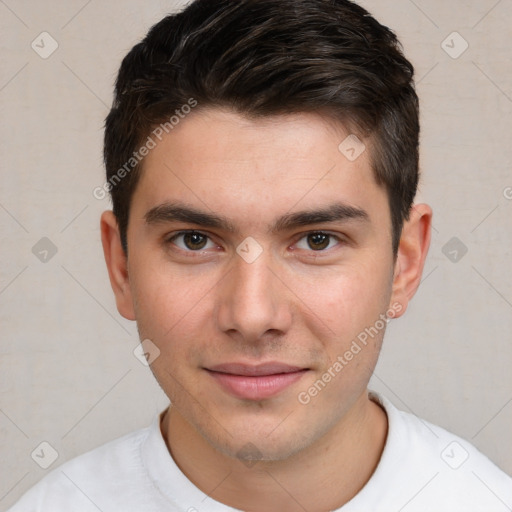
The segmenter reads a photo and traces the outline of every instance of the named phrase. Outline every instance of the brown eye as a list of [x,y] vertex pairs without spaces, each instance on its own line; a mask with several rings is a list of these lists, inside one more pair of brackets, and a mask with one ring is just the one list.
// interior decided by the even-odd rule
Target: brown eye
[[183,250],[188,251],[199,251],[205,248],[209,240],[209,237],[199,232],[195,232],[182,232],[175,235],[170,238],[169,242],[173,243],[177,246]]
[[333,249],[337,246],[343,244],[343,240],[338,236],[324,232],[312,232],[305,234],[300,238],[296,244],[296,247],[304,251],[327,252],[331,249]]
[[324,233],[314,233],[307,236],[308,245],[310,249],[317,250],[322,250],[329,246],[331,236]]
[[197,250],[201,249],[205,246],[207,241],[207,237],[199,233],[186,233],[183,238],[185,244],[189,249],[193,250]]

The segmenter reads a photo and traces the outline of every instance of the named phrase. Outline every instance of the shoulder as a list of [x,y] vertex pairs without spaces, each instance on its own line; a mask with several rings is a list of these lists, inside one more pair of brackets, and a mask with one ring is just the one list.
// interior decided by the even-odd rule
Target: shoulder
[[[103,510],[123,510],[123,504],[131,504],[125,510],[132,510],[134,496],[139,495],[144,486],[151,486],[151,480],[146,477],[141,448],[150,433],[149,427],[129,434],[108,443],[71,460],[56,468],[27,492],[8,512],[55,512],[66,511],[85,512]],[[114,497],[116,501],[116,508],[111,508],[111,501]],[[139,510],[152,510],[149,508],[140,508]]]
[[379,464],[374,476],[380,487],[386,482],[394,491],[388,493],[390,500],[393,494],[394,505],[406,506],[409,511],[421,510],[456,511],[504,511],[512,508],[512,479],[500,469],[468,441],[440,427],[409,413],[398,410],[386,398],[372,392],[372,399],[381,404],[388,414],[389,430],[386,445]]

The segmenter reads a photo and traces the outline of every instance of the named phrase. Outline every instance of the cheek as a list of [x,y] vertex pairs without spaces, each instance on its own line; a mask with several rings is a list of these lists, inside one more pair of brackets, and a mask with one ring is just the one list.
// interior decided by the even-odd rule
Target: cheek
[[198,345],[203,340],[206,327],[199,317],[204,314],[204,304],[194,291],[193,287],[182,287],[182,279],[165,277],[154,272],[140,275],[135,287],[135,294],[137,325],[141,339],[148,339],[158,347],[159,355],[151,364],[151,371],[172,402],[178,405],[188,394],[182,390],[194,389],[189,368],[199,365],[197,358],[202,352]]
[[366,328],[372,326],[387,309],[391,292],[391,286],[386,273],[381,269],[368,266],[348,266],[335,268],[332,272],[320,274],[310,279],[302,279],[298,282],[296,290],[297,296],[304,297],[303,317],[309,322],[309,328],[317,333],[318,337],[330,340],[329,344],[339,350]]
[[140,271],[133,273],[138,277],[132,286],[138,329],[142,339],[149,339],[159,348],[161,357],[152,365],[155,372],[170,371],[176,376],[180,375],[187,364],[197,366],[202,352],[201,344],[211,340],[213,335],[209,330],[212,324],[206,321],[211,315],[211,290],[216,281],[212,276],[198,276],[182,275],[174,268],[172,272],[148,264],[140,266]]
[[131,283],[131,287],[134,300],[138,323],[151,328],[153,335],[160,338],[164,337],[175,329],[179,324],[194,308],[201,300],[207,286],[203,279],[203,283],[199,288],[195,280],[181,274],[179,270],[157,261],[153,262],[149,259],[145,262],[134,262]]

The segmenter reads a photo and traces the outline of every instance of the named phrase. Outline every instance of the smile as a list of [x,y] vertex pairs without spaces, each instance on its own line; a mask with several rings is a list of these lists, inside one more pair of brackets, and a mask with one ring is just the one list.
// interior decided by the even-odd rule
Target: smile
[[282,363],[267,363],[254,366],[237,363],[229,363],[205,369],[224,390],[236,398],[248,400],[260,400],[272,397],[283,391],[301,378],[310,369],[287,365]]

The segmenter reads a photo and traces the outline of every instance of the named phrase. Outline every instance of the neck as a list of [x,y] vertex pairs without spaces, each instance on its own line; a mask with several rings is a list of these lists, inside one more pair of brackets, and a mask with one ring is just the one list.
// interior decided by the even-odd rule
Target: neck
[[276,461],[253,461],[255,464],[245,465],[239,460],[225,455],[214,448],[172,406],[167,410],[162,421],[162,430],[167,446],[177,465],[190,481],[211,498],[231,507],[247,511],[284,512],[323,512],[340,508],[357,494],[372,476],[383,450],[387,434],[387,418],[383,409],[368,398],[365,391],[345,417],[328,432],[314,443],[289,459]]

